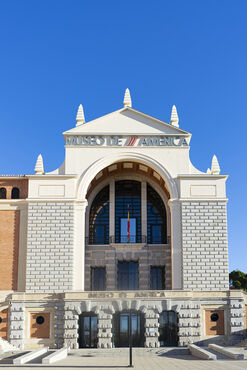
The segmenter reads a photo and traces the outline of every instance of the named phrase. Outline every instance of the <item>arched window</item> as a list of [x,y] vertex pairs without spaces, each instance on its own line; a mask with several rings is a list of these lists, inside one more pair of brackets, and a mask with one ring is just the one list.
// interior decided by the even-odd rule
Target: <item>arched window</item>
[[166,209],[162,200],[158,193],[147,183],[147,240],[148,244],[163,244],[167,243],[167,224]]
[[101,190],[96,196],[93,201],[90,211],[89,228],[89,244],[109,244],[109,185]]
[[[129,180],[123,180],[115,182],[115,243],[141,243],[141,183],[137,181]],[[128,226],[129,228],[129,234],[128,231]]]
[[14,199],[19,199],[20,197],[20,193],[19,188],[15,187],[13,189],[12,187],[11,198]]
[[0,199],[6,199],[6,188],[2,188],[4,187],[0,188]]

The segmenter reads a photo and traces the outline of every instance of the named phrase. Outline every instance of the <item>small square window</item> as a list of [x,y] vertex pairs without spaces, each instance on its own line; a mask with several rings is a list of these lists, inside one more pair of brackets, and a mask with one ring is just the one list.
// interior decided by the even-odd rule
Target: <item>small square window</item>
[[165,267],[163,266],[152,266],[150,269],[150,289],[153,290],[161,290],[165,289]]
[[106,271],[105,267],[91,267],[91,290],[94,291],[102,291],[106,290]]

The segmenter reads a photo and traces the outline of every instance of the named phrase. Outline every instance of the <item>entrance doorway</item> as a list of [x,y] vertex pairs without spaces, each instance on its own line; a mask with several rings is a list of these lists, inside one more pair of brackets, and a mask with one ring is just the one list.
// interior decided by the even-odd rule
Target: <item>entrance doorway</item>
[[[129,323],[130,315],[129,310],[125,312],[120,312],[115,314],[113,320],[113,347],[129,347]],[[132,312],[132,347],[144,347],[144,315],[139,312]]]
[[78,340],[79,344],[79,348],[97,348],[98,338],[97,336],[98,332],[98,320],[97,316],[93,313],[84,313],[79,316],[79,338]]
[[164,311],[160,314],[159,321],[159,325],[160,323],[159,330],[159,336],[160,346],[177,346],[178,344],[178,320],[177,313],[173,311]]

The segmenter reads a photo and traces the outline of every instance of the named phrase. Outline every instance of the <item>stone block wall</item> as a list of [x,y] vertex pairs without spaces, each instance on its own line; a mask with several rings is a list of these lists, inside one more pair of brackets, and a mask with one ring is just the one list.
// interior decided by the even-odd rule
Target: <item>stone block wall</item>
[[231,299],[230,302],[230,329],[232,336],[232,343],[233,345],[237,343],[246,337],[246,331],[244,319],[244,309],[245,307],[243,299]]
[[22,302],[13,302],[10,307],[9,310],[9,320],[10,324],[9,329],[9,342],[15,347],[20,349],[24,349],[25,324],[25,304]]
[[27,247],[26,284],[26,292],[51,293],[72,290],[73,284],[73,239],[74,219],[73,204],[69,202],[31,202],[28,207],[28,224]]
[[196,290],[224,290],[229,288],[228,265],[227,219],[225,202],[215,201],[207,202],[200,201],[196,202],[182,202],[182,254],[183,260],[182,265],[183,271],[183,289]]
[[150,266],[165,266],[165,283],[166,289],[171,289],[171,254],[170,245],[144,245],[140,246],[125,244],[120,245],[122,246],[111,246],[107,245],[97,246],[90,245],[86,246],[85,282],[85,290],[91,290],[91,279],[90,272],[91,267],[106,267],[106,290],[117,290],[117,267],[118,261],[137,261],[139,264],[139,289],[144,290],[150,289]]
[[[150,348],[158,348],[160,344],[159,340],[160,314],[164,311],[173,311],[177,314],[178,322],[178,346],[186,346],[190,343],[195,343],[206,346],[210,343],[215,343],[227,345],[234,344],[242,340],[245,336],[244,311],[245,307],[243,297],[224,297],[218,298],[214,292],[206,297],[190,298],[142,298],[117,298],[116,293],[110,292],[96,292],[89,295],[97,295],[103,298],[81,299],[65,299],[58,295],[55,300],[42,301],[12,302],[9,308],[9,324],[8,339],[12,345],[22,349],[27,345],[31,348],[29,316],[26,312],[40,312],[41,316],[44,311],[51,312],[53,333],[48,340],[50,348],[60,348],[66,345],[72,348],[78,348],[79,328],[79,314],[94,313],[98,319],[98,348],[112,348],[114,344],[114,314],[132,309],[144,314],[144,346]],[[225,324],[225,335],[206,335],[205,322],[205,309],[224,310]],[[41,344],[44,339],[40,339]]]

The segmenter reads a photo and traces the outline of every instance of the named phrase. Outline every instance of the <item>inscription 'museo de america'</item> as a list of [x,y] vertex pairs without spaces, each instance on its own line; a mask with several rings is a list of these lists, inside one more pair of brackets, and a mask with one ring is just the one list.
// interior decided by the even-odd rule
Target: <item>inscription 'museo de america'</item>
[[149,137],[127,136],[129,137],[121,136],[85,136],[78,135],[74,136],[66,136],[66,145],[69,146],[130,146],[139,146],[143,147],[154,146],[189,146],[185,137],[169,136],[159,136]]

